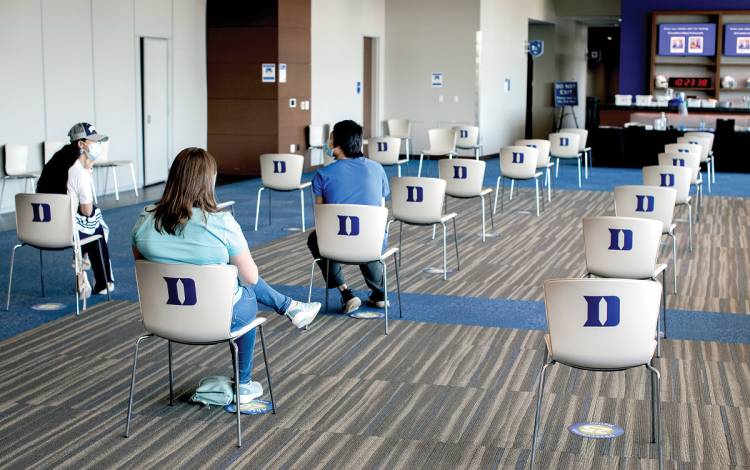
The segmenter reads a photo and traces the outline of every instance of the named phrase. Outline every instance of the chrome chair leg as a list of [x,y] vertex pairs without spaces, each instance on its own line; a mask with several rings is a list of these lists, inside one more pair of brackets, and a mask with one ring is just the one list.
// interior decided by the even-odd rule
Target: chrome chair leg
[[535,415],[532,437],[531,462],[530,468],[533,470],[535,459],[536,442],[537,438],[540,421],[541,406],[542,404],[544,387],[545,375],[547,368],[556,362],[547,362],[541,368],[539,374],[539,382]]
[[660,372],[650,364],[646,364],[645,366],[651,373],[652,410],[652,443],[655,443],[657,447],[658,465],[659,470],[663,468],[662,456],[660,416]]
[[325,294],[324,313],[328,313],[328,304],[329,292],[328,286],[330,266],[330,260],[326,259],[326,263],[325,277],[324,275],[325,281],[324,290]]
[[676,235],[672,233],[670,235],[672,239],[673,245],[672,253],[673,271],[674,290],[674,294],[677,294],[677,246]]
[[269,390],[269,394],[271,399],[272,409],[272,413],[276,414],[275,400],[274,400],[272,388],[272,381],[270,372],[268,356],[264,338],[263,330],[263,326],[259,324],[258,329],[264,358],[265,370],[268,382]]
[[106,267],[104,263],[104,260],[102,247],[103,239],[101,239],[94,241],[97,245],[98,250],[101,263],[101,267],[103,271],[105,278],[105,287],[107,294],[107,300],[111,302],[111,296],[109,286],[109,282],[106,278]]
[[481,201],[482,221],[482,233],[481,231],[482,238],[482,242],[485,242],[486,237],[485,232],[485,200],[484,196],[480,196]]
[[577,160],[578,176],[578,187],[580,188],[582,187],[581,176],[581,160],[580,156],[575,160]]
[[539,183],[538,178],[534,177],[535,187],[535,194],[536,212],[536,216],[539,217],[540,213],[539,192]]
[[424,153],[420,154],[420,158],[418,168],[418,172],[417,177],[421,177],[421,173],[423,164]]
[[269,227],[271,225],[272,215],[272,192],[274,191],[269,189],[268,192],[268,223]]
[[136,198],[137,197],[139,196],[138,191],[137,182],[133,163],[130,163],[129,166],[135,194]]
[[173,359],[172,346],[172,342],[168,340],[168,357],[169,381],[170,401],[169,403],[172,407],[174,403],[173,368],[173,364],[172,357]]
[[[493,207],[493,213],[495,213],[496,212],[498,199],[500,192],[500,186],[502,178],[502,175],[499,175],[496,181],[495,195]],[[502,205],[502,200],[501,203]]]
[[662,286],[663,286],[662,290],[663,314],[662,318],[663,326],[664,338],[667,339],[667,335],[666,304],[666,268],[662,272]]
[[[403,222],[399,221],[399,253],[402,253],[402,244],[403,226]],[[401,262],[401,256],[399,256],[398,260],[399,266]]]
[[511,178],[510,182],[509,201],[512,201],[514,191],[514,187],[515,179],[513,179]]
[[386,264],[383,260],[379,260],[383,268],[383,281],[385,302],[384,303],[384,309],[385,331],[385,335],[389,335],[388,316],[388,306],[389,302],[388,298],[387,279],[387,269]]
[[260,187],[257,193],[256,209],[255,220],[254,231],[257,231],[258,229],[259,214],[260,208],[261,198],[261,194],[264,189],[264,187]]
[[237,443],[237,447],[241,447],[242,443],[241,432],[241,415],[240,392],[239,385],[240,387],[239,371],[238,352],[238,348],[234,340],[229,339],[230,347],[232,352],[234,368],[235,401],[236,417]]
[[154,336],[150,334],[140,336],[136,341],[133,360],[133,364],[128,404],[125,437],[129,437],[131,418],[133,403],[134,392],[136,377],[136,373],[139,345],[141,341],[152,336]]
[[558,158],[556,158],[555,167],[555,179],[557,179],[559,175],[560,159]]
[[442,223],[443,233],[443,279],[447,281],[447,228],[445,223]]
[[394,258],[394,263],[396,279],[397,287],[397,297],[399,308],[399,318],[403,318],[402,312],[401,293],[399,273],[400,259],[401,254],[398,252],[393,255],[397,258]]
[[[5,311],[9,311],[10,298],[11,294],[12,283],[13,275],[14,261],[16,249],[23,246],[23,244],[16,244],[13,248],[11,258],[9,272],[8,290],[7,295],[6,306]],[[76,291],[77,293],[77,288]]]
[[305,212],[304,193],[304,189],[299,189],[300,193],[301,213],[301,224],[302,232],[305,232],[306,229],[305,224]]
[[693,237],[692,216],[692,206],[690,202],[687,203],[688,215],[688,241],[689,251],[692,252],[693,245],[692,244]]
[[43,255],[43,250],[39,250],[40,272],[40,277],[41,297],[45,297],[44,276]]
[[[454,217],[452,221],[453,222],[454,236],[454,241],[456,257],[457,265],[457,270],[460,270],[460,263],[458,247],[458,239],[456,227],[456,217]],[[399,252],[399,261],[400,263],[401,256],[401,252]]]

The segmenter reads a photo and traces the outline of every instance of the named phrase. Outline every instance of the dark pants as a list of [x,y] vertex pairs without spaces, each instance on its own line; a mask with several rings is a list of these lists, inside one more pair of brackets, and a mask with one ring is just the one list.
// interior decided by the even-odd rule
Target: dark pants
[[[94,275],[94,284],[93,288],[94,292],[99,292],[107,289],[107,282],[112,282],[112,275],[110,267],[110,260],[108,246],[104,238],[104,229],[100,225],[96,230],[94,235],[102,235],[100,239],[81,246],[82,255],[88,255]],[[79,237],[83,239],[92,235],[85,234],[79,231]]]
[[[322,272],[324,277],[328,279],[327,288],[336,288],[346,283],[345,279],[342,272],[342,268],[340,263],[327,260],[321,257],[318,247],[316,231],[312,231],[308,238],[308,246],[313,257],[321,259],[318,265]],[[382,264],[378,261],[359,265],[366,284],[373,291],[374,297],[384,299],[383,274],[383,269]],[[329,267],[329,272],[326,274],[326,262]]]

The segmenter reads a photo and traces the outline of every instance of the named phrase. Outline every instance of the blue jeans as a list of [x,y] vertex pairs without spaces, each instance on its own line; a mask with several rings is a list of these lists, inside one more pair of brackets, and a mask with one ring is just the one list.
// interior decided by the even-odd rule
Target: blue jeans
[[[272,308],[278,313],[283,315],[293,300],[272,288],[260,277],[255,285],[242,287],[242,296],[234,305],[231,330],[235,331],[251,323],[256,318],[258,302]],[[255,338],[255,329],[236,339],[238,350],[239,376],[240,383],[247,383],[251,381]]]

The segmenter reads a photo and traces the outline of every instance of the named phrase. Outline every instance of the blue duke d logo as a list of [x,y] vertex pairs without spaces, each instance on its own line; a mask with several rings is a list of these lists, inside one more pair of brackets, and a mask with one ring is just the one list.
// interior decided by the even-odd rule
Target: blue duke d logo
[[[163,277],[167,285],[168,298],[167,305],[190,306],[197,304],[197,295],[195,281],[189,278],[181,278]],[[180,298],[179,285],[181,284],[184,295],[182,301]]]
[[273,161],[274,167],[274,173],[286,173],[286,162],[284,161]]
[[[620,322],[620,299],[616,296],[583,296],[587,303],[587,319],[583,326],[586,327],[612,327],[617,326]],[[600,318],[600,305],[604,300],[606,314],[604,323]]]
[[51,209],[49,204],[43,203],[31,203],[32,209],[32,222],[49,222],[51,219]]
[[407,198],[406,202],[423,202],[423,187],[415,186],[406,186],[407,190]]
[[654,212],[654,207],[655,197],[652,195],[636,195],[636,212]]
[[339,228],[338,235],[345,236],[354,236],[359,235],[360,231],[360,223],[359,217],[355,216],[337,215],[338,220],[339,224]]
[[[610,245],[608,250],[619,251],[627,251],[632,250],[633,244],[633,234],[632,230],[627,229],[623,229],[609,228],[610,236]],[[620,233],[624,234],[623,235],[622,239],[622,245],[620,242]]]

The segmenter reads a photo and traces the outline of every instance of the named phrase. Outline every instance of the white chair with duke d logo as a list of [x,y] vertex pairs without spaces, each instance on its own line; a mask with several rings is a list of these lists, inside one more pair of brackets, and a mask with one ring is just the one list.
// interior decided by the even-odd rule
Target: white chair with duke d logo
[[457,132],[452,128],[437,128],[428,130],[429,143],[430,148],[421,151],[417,177],[421,177],[422,165],[424,156],[448,156],[449,159],[453,159],[456,149]]
[[[457,269],[460,270],[460,265],[456,225],[456,213],[444,214],[443,209],[447,185],[446,180],[435,178],[404,177],[406,178],[392,178],[390,183],[393,218],[389,223],[395,221],[399,222],[399,264],[403,258],[402,243],[403,225],[429,226],[439,224],[443,225],[443,280],[447,279],[448,270],[447,265],[447,230],[446,226],[449,221],[453,222],[455,252],[456,252]],[[433,268],[429,272],[438,272]]]
[[[662,287],[658,282],[623,279],[558,279],[544,281],[545,306],[549,333],[544,337],[547,349],[547,357],[540,369],[534,425],[532,437],[531,466],[533,470],[536,457],[536,443],[540,425],[546,371],[550,366],[559,363],[575,369],[587,371],[615,372],[643,366],[650,372],[651,410],[651,442],[656,444],[657,456],[660,470],[662,466],[660,415],[660,373],[651,364],[657,344],[654,335],[658,319],[660,291]],[[546,447],[553,447],[557,439],[544,439],[553,444]]]
[[714,134],[710,132],[686,132],[683,137],[677,139],[678,143],[683,139],[690,143],[698,142],[702,147],[701,160],[701,164],[705,163],[707,172],[708,188],[709,194],[711,191],[712,184],[715,184],[715,158],[713,152]]
[[377,162],[384,166],[391,166],[396,165],[398,176],[401,177],[402,173],[401,166],[409,161],[405,159],[399,159],[399,155],[401,143],[401,139],[394,137],[382,137],[380,138],[373,138],[369,139],[367,144],[368,148],[367,156],[372,160]]
[[668,235],[672,240],[672,258],[674,286],[674,292],[677,293],[677,237],[675,231],[676,226],[673,222],[676,195],[676,191],[672,188],[641,185],[630,185],[626,186],[619,186],[614,188],[615,206],[615,215],[619,217],[627,217],[651,219],[662,222],[662,235]]
[[575,133],[564,133],[554,133],[549,135],[549,140],[551,144],[551,148],[550,153],[552,158],[555,158],[555,178],[559,177],[560,159],[576,159],[578,167],[578,187],[581,188],[581,159],[583,154],[579,149],[580,136]]
[[475,159],[479,159],[482,153],[482,147],[479,136],[479,127],[473,126],[458,126],[453,128],[456,133],[456,150],[470,150],[474,152]]
[[592,167],[592,151],[591,147],[587,146],[587,142],[589,131],[584,128],[562,128],[557,132],[568,133],[574,133],[579,135],[579,151],[583,153],[584,163],[584,175],[585,179],[588,179],[589,172],[589,168]]
[[[102,235],[94,235],[80,240],[75,220],[75,214],[71,199],[68,195],[38,193],[40,194],[19,194],[15,195],[17,236],[19,243],[13,246],[10,265],[7,297],[5,310],[9,311],[16,249],[25,246],[30,246],[39,250],[40,274],[40,291],[44,297],[44,272],[42,251],[56,251],[68,249],[73,249],[74,253],[75,277],[83,271],[81,255],[81,246],[99,240]],[[76,305],[76,315],[80,315],[79,292],[76,287],[75,291]],[[83,301],[83,310],[86,311],[86,297]],[[104,259],[100,250],[100,260]],[[108,289],[107,298],[111,300]],[[102,264],[102,273],[106,269]]]
[[[547,196],[548,202],[551,202],[552,185],[551,174],[550,170],[554,165],[550,158],[550,151],[551,145],[550,141],[542,139],[520,139],[514,142],[514,146],[524,146],[534,148],[538,150],[537,170],[544,171],[545,173],[545,179],[544,184],[547,188]],[[511,181],[511,195],[513,188],[513,181]]]
[[[533,179],[535,184],[536,215],[538,218],[540,212],[539,207],[540,202],[539,185],[539,178],[543,173],[537,170],[538,155],[539,151],[535,148],[524,146],[512,146],[501,149],[499,161],[500,167],[500,175],[497,179],[495,191],[495,197],[493,211],[495,214],[497,207],[498,196],[500,196],[501,206],[501,212],[503,211],[504,197],[504,179],[510,179],[512,184],[516,181],[523,181]],[[542,211],[544,207],[544,198],[542,193]],[[512,198],[512,188],[511,190],[511,200]]]
[[2,205],[6,180],[24,180],[24,192],[28,191],[28,182],[32,183],[32,190],[34,190],[34,182],[40,175],[40,173],[32,171],[29,163],[29,146],[21,144],[5,144],[4,167],[4,175],[2,178],[2,187],[0,190],[0,208]]
[[396,119],[388,119],[386,123],[387,127],[387,133],[388,137],[392,137],[399,138],[405,145],[406,161],[410,161],[411,140],[411,130],[412,126],[410,120],[398,118]]
[[44,164],[48,163],[52,159],[53,155],[68,143],[64,141],[45,141],[43,145],[44,145]]
[[117,174],[117,168],[127,166],[129,168],[135,196],[138,197],[138,186],[135,171],[135,166],[133,160],[110,160],[109,157],[110,139],[101,142],[102,148],[101,155],[94,161],[94,169],[99,168],[105,168],[105,187],[104,192],[106,195],[107,189],[109,172],[111,168],[113,178],[116,200],[119,201],[119,192]]
[[[664,226],[661,221],[651,219],[627,217],[597,216],[597,217],[583,217],[583,229],[586,263],[586,272],[584,277],[592,277],[636,279],[656,281],[660,273],[662,277],[662,284],[665,285],[666,265],[657,263],[657,259]],[[662,288],[662,315],[663,329],[666,337],[666,290]],[[657,330],[657,355],[660,355],[659,335]]]
[[300,195],[301,221],[301,231],[305,232],[305,212],[304,189],[310,187],[312,182],[301,182],[304,163],[304,157],[296,154],[264,154],[260,156],[260,161],[262,185],[259,189],[257,195],[255,221],[254,230],[257,231],[260,211],[261,194],[264,189],[268,189],[268,223],[271,224],[271,214],[272,210],[271,199],[272,191],[286,192],[293,191],[299,191]]
[[675,188],[676,194],[675,207],[682,205],[687,206],[688,216],[688,243],[689,251],[692,251],[692,209],[691,198],[689,194],[690,186],[692,180],[693,170],[687,167],[654,165],[656,166],[651,166],[643,167],[643,184],[646,185]]
[[[191,345],[211,345],[225,342],[229,343],[233,358],[234,370],[235,397],[239,397],[239,372],[237,339],[245,334],[255,334],[253,330],[257,329],[260,337],[273,413],[276,412],[262,325],[267,321],[265,317],[256,317],[252,322],[238,330],[231,330],[234,304],[234,294],[237,283],[237,268],[232,265],[198,265],[157,263],[138,259],[135,269],[141,316],[146,333],[140,336],[135,342],[125,435],[129,436],[134,396],[139,345],[142,340],[155,336],[168,341],[169,391],[170,407],[174,401],[172,354],[172,343]],[[236,405],[237,446],[241,448],[241,407]]]
[[698,199],[696,210],[696,222],[699,221],[702,205],[702,185],[703,181],[700,171],[700,154],[692,152],[687,153],[683,152],[667,153],[658,153],[658,165],[663,166],[672,166],[690,168],[692,172],[690,186],[695,188]]
[[[318,247],[321,257],[326,259],[325,273],[329,273],[329,260],[343,264],[359,265],[375,262],[381,263],[383,270],[383,279],[385,296],[384,319],[385,334],[389,334],[388,317],[388,281],[386,259],[394,257],[399,309],[399,317],[402,317],[398,263],[398,248],[389,248],[383,253],[383,243],[386,237],[388,209],[384,207],[346,204],[315,204],[315,224]],[[311,299],[315,263],[322,263],[321,259],[317,258],[312,262],[308,299],[308,303]],[[328,312],[328,279],[325,279],[325,304],[324,311]]]
[[[486,239],[486,233],[485,226],[486,224],[485,197],[492,193],[492,188],[483,188],[485,169],[485,162],[481,160],[456,159],[458,160],[439,160],[439,174],[440,178],[446,180],[446,195],[454,198],[465,199],[480,198],[481,202],[482,229],[481,234],[483,243]],[[494,219],[491,209],[490,214],[493,233],[494,231]]]

